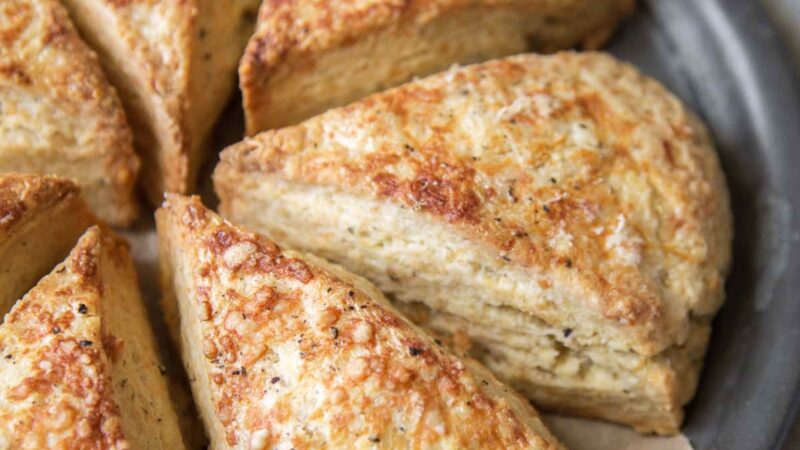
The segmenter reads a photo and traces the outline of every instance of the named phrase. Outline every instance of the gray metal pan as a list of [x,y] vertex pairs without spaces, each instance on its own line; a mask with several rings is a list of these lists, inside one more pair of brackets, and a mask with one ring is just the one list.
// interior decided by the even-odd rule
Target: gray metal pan
[[610,51],[663,82],[705,119],[714,134],[731,191],[736,225],[734,263],[727,287],[728,300],[714,324],[715,330],[698,394],[690,406],[684,431],[697,449],[758,450],[782,449],[800,397],[800,89],[790,59],[761,7],[754,1],[722,0],[652,0],[641,2],[641,10],[624,27],[610,47]]

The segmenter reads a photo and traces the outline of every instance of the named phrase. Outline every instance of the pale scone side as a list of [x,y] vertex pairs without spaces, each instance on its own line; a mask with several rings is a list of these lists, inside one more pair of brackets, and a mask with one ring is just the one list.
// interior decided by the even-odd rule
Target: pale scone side
[[[532,352],[550,347],[576,384],[614,398],[605,408],[582,408],[587,414],[616,420],[625,407],[642,402],[661,412],[646,423],[636,423],[636,413],[620,420],[647,431],[676,432],[682,405],[692,396],[706,343],[690,330],[704,330],[723,299],[723,285],[730,260],[731,218],[725,181],[706,130],[663,86],[606,55],[564,53],[548,57],[525,55],[456,69],[382,93],[285,129],[263,133],[225,150],[214,177],[222,212],[232,219],[265,231],[282,243],[323,255],[368,278],[402,302],[420,301],[438,312],[461,315],[490,334],[493,327],[539,337],[529,343]],[[583,379],[586,369],[607,366],[626,377]]]
[[198,199],[170,195],[156,217],[160,239],[165,242],[161,258],[167,297],[178,303],[184,360],[193,379],[193,390],[215,448],[281,448],[285,446],[340,448],[430,448],[434,449],[499,448],[562,449],[548,432],[531,406],[503,385],[475,361],[459,359],[396,312],[373,285],[315,257],[283,250],[265,237],[234,226],[204,207]]
[[122,449],[127,448],[182,449],[183,443],[159,367],[155,344],[138,291],[136,277],[126,243],[106,229],[95,226],[86,232],[64,262],[58,266],[17,303],[0,326],[0,429],[0,448]]
[[81,195],[80,189],[73,181],[53,176],[44,176],[25,174],[1,174],[0,179],[0,317],[4,316],[18,299],[22,297],[38,280],[64,259],[82,234],[89,226],[97,221]]
[[409,80],[413,77],[429,75],[456,63],[471,63],[528,51],[548,52],[575,46],[595,47],[608,38],[619,22],[633,10],[634,2],[629,0],[374,0],[355,2],[302,1],[267,1],[263,2],[256,32],[250,40],[239,69],[248,134],[293,124],[333,107],[340,106]]
[[101,218],[116,225],[127,225],[136,217],[137,205],[133,194],[139,163],[133,149],[131,133],[120,100],[103,73],[95,55],[80,39],[63,7],[56,1],[9,0],[0,5],[0,125],[0,172],[20,172],[51,173],[74,179],[80,184],[91,207]]
[[153,1],[63,0],[83,36],[101,56],[101,61],[112,82],[120,92],[134,131],[136,144],[143,162],[142,184],[152,203],[159,204],[164,192],[185,192],[193,190],[200,166],[205,159],[211,130],[234,90],[236,65],[245,45],[253,23],[258,0],[241,0],[222,2],[208,0],[176,1]]

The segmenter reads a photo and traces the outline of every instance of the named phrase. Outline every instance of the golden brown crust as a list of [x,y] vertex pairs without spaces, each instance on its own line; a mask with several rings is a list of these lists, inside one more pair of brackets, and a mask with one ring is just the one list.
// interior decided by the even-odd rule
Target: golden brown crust
[[122,241],[112,241],[96,227],[86,233],[67,260],[19,302],[7,316],[0,330],[0,443],[3,448],[94,448],[99,449],[128,448],[123,435],[119,408],[113,400],[109,374],[110,368],[109,340],[101,333],[99,319],[91,313],[99,308],[97,302],[103,288],[98,278],[98,260],[102,244],[127,248]]
[[[10,0],[0,6],[0,113],[0,170],[54,173],[74,178],[81,184],[92,207],[103,219],[118,225],[126,225],[135,217],[137,209],[133,194],[133,187],[138,169],[138,160],[133,151],[131,134],[117,95],[107,82],[94,55],[79,38],[62,6],[56,1]],[[70,168],[79,161],[90,161],[96,165],[85,173],[78,173]]]
[[[317,66],[318,59],[327,52],[347,47],[385,31],[413,34],[431,23],[470,9],[484,9],[488,13],[491,9],[515,11],[512,16],[529,18],[520,24],[506,23],[506,40],[528,39],[536,51],[552,51],[570,47],[585,39],[593,46],[601,44],[616,27],[617,23],[634,9],[634,2],[630,0],[561,0],[557,1],[543,0],[371,0],[351,2],[265,0],[262,4],[256,31],[250,40],[239,68],[240,85],[244,98],[248,135],[264,130],[264,119],[259,116],[267,113],[270,94],[267,86],[271,77],[290,61],[298,61],[299,66],[325,72],[326,67]],[[585,18],[589,24],[587,29],[573,37],[564,38],[563,33],[556,33],[552,36],[539,36],[535,27],[543,21],[559,22],[566,16],[598,16]],[[465,55],[463,60],[440,61],[439,70],[455,63],[473,61],[483,52]],[[493,57],[517,53],[523,49],[511,46]],[[447,53],[433,44],[427,51]],[[479,39],[474,36],[456,36],[460,39]],[[428,75],[430,70],[425,73],[414,73],[409,76]]]
[[125,449],[129,448],[182,449],[183,445],[175,415],[171,409],[165,383],[160,372],[155,344],[138,290],[136,276],[127,243],[105,228],[94,226],[84,233],[68,257],[16,304],[0,327],[0,448]]
[[73,182],[59,177],[24,174],[2,174],[0,178],[0,317],[9,311],[15,302],[22,296],[67,255],[79,238],[90,225],[98,222],[81,195],[79,187]]
[[69,197],[75,197],[80,195],[80,189],[74,182],[54,176],[43,176],[28,174],[2,174],[0,178],[0,241],[6,240],[10,232],[24,221],[42,211],[47,209]]
[[154,205],[160,203],[164,192],[186,192],[192,190],[197,171],[205,156],[206,139],[233,90],[236,64],[246,41],[245,30],[249,30],[247,8],[256,8],[257,0],[239,0],[224,2],[204,0],[170,1],[140,0],[65,0],[66,5],[91,44],[97,49],[113,82],[121,92],[134,129],[137,147],[144,158],[143,185]]
[[[455,9],[476,6],[496,7],[501,6],[514,6],[535,9],[549,8],[553,2],[517,0],[369,0],[357,2],[328,2],[321,0],[306,2],[295,0],[267,0],[262,3],[256,32],[251,39],[243,59],[244,73],[248,75],[258,66],[273,67],[291,55],[315,53],[354,41],[372,32],[394,26],[405,21],[423,23],[433,20]],[[633,8],[631,1],[623,0],[618,2],[619,15],[623,16]],[[575,8],[580,0],[559,1],[559,7],[566,9]]]
[[[188,322],[198,322],[203,342],[183,340],[188,345],[202,345],[202,361],[185,360],[196,377],[206,377],[214,410],[204,412],[208,429],[221,429],[220,435],[212,435],[212,445],[221,448],[274,448],[279,446],[349,448],[365,445],[387,448],[562,448],[543,427],[532,407],[496,381],[490,373],[476,363],[454,357],[398,314],[372,286],[336,267],[325,268],[304,256],[283,250],[265,237],[238,229],[204,207],[197,198],[170,196],[156,215],[160,238],[175,248],[160,256],[181,280],[171,282],[182,287],[179,297],[182,327]],[[195,386],[195,396],[204,392]]]
[[[721,304],[723,283],[730,257],[731,219],[725,182],[706,131],[661,85],[640,75],[634,68],[601,54],[563,53],[548,57],[524,55],[456,69],[376,95],[309,120],[297,126],[263,133],[226,150],[214,176],[223,212],[236,194],[237,183],[243,173],[259,173],[294,183],[325,186],[355,195],[392,202],[430,217],[494,251],[504,261],[555,277],[556,283],[578,287],[580,307],[640,354],[651,355],[687,339],[689,314],[710,315]],[[557,312],[528,311],[553,324],[562,319]]]

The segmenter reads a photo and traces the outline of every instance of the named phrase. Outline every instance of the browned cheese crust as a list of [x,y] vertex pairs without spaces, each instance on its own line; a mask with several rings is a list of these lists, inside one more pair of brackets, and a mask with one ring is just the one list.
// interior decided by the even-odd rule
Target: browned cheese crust
[[67,255],[81,234],[96,220],[81,196],[80,188],[71,181],[59,177],[22,174],[0,174],[0,316],[4,315],[20,297]]
[[265,0],[261,6],[256,32],[251,38],[239,68],[240,84],[243,94],[248,134],[292,124],[332,107],[343,105],[372,93],[404,82],[415,76],[423,76],[442,70],[455,63],[476,62],[531,50],[546,52],[567,48],[583,43],[585,47],[596,48],[608,38],[619,22],[633,10],[635,3],[631,0],[371,0],[344,2],[289,0]]
[[63,7],[56,1],[9,0],[0,5],[0,171],[18,171],[57,174],[74,179],[82,186],[91,207],[103,219],[117,225],[126,225],[135,218],[137,210],[133,190],[139,163],[133,151],[131,134],[119,99],[102,72],[96,56],[80,39]]
[[[550,56],[523,55],[450,70],[370,97],[287,128],[262,133],[224,150],[214,176],[221,212],[232,220],[258,228],[296,248],[316,252],[366,276],[402,302],[420,301],[437,311],[464,316],[474,326],[467,331],[500,347],[511,344],[514,356],[541,344],[524,343],[514,330],[522,330],[539,340],[544,336],[560,359],[574,354],[576,364],[611,367],[625,377],[588,375],[581,369],[568,378],[547,374],[554,386],[567,379],[573,384],[547,403],[570,402],[569,388],[589,404],[572,410],[634,424],[643,431],[677,432],[681,406],[692,396],[705,345],[703,338],[690,343],[692,329],[704,330],[722,302],[724,282],[731,256],[732,220],[724,177],[706,129],[672,94],[628,65],[602,54],[566,52]],[[643,422],[629,409],[648,404],[659,413]],[[531,371],[517,367],[512,377],[541,387]],[[590,382],[614,398],[609,402],[591,396]],[[635,383],[644,400],[630,397],[624,383]],[[656,379],[637,372],[645,363],[658,372]],[[515,356],[516,364],[538,365]]]
[[[347,193],[393,202],[445,223],[460,233],[487,246],[513,263],[548,271],[579,285],[588,298],[578,300],[622,334],[628,346],[641,353],[654,354],[686,338],[690,309],[703,316],[715,312],[721,303],[723,282],[730,258],[731,221],[726,184],[705,130],[660,84],[641,75],[632,67],[597,53],[563,53],[548,57],[526,55],[465,67],[405,85],[329,112],[297,126],[263,133],[225,150],[216,173],[223,212],[241,174],[260,173],[297,183],[330,186]],[[623,243],[641,255],[638,262],[615,256],[611,240],[622,214],[637,238]],[[668,273],[676,264],[693,267],[683,282],[697,285],[689,292],[672,292]],[[560,246],[547,243],[560,231],[571,234],[571,245]]]
[[120,412],[113,399],[109,373],[114,341],[103,340],[96,316],[87,314],[88,310],[96,311],[101,282],[97,279],[98,272],[97,261],[101,236],[99,229],[95,228],[83,238],[67,260],[16,305],[0,328],[0,448],[120,449],[129,446],[122,432]]
[[474,361],[458,359],[397,313],[371,284],[318,259],[283,250],[263,236],[237,228],[204,207],[197,198],[170,196],[157,214],[166,296],[178,295],[185,363],[195,379],[193,390],[215,448],[470,448],[562,448],[549,434],[530,405],[500,383],[488,371]]
[[0,448],[29,449],[117,449],[140,448],[181,450],[183,446],[174,413],[170,408],[165,384],[160,373],[153,339],[137,289],[137,282],[127,243],[106,229],[94,225],[83,235],[69,256],[17,303],[0,326]]
[[50,208],[66,199],[80,196],[80,188],[72,181],[54,176],[44,176],[25,174],[13,174],[0,174],[0,242],[9,239],[11,233],[25,221],[41,212]]

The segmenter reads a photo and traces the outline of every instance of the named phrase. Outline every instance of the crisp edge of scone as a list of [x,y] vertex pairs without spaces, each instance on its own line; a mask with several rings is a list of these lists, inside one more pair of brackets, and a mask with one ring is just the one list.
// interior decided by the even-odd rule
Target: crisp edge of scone
[[[45,29],[40,31],[50,33],[44,38],[52,41],[48,45],[57,46],[56,52],[63,52],[69,57],[54,68],[47,65],[41,68],[42,62],[10,61],[11,66],[0,71],[0,78],[7,78],[11,84],[40,93],[44,92],[52,101],[70,104],[81,102],[102,120],[93,137],[94,158],[103,159],[104,177],[100,183],[83,186],[84,195],[96,214],[109,223],[119,226],[128,226],[137,217],[139,209],[135,188],[140,162],[133,148],[133,138],[118,94],[108,81],[98,61],[97,55],[83,41],[76,30],[66,10],[58,1],[46,0],[39,5],[43,16],[35,19],[43,22]],[[16,39],[20,29],[11,29],[6,39]],[[25,14],[19,11],[15,11],[19,18],[24,20]],[[64,83],[78,80],[70,85]]]
[[[144,168],[139,182],[152,205],[160,205],[165,192],[190,192],[196,188],[199,169],[206,160],[214,125],[234,92],[237,58],[231,58],[228,74],[230,79],[223,100],[209,103],[209,110],[200,112],[205,117],[199,117],[193,108],[192,95],[211,95],[194,81],[195,71],[215,60],[211,51],[207,51],[199,41],[207,42],[211,39],[239,39],[236,33],[216,33],[205,28],[206,23],[200,16],[202,3],[215,0],[193,0],[173,2],[95,2],[91,0],[63,0],[91,46],[101,55],[101,62],[119,91],[137,97],[136,101],[125,99],[124,103],[134,129],[135,145],[141,156]],[[142,16],[162,14],[152,21],[170,21],[169,39],[162,39],[154,31],[163,31],[151,23],[140,24]],[[97,31],[112,26],[118,27],[109,33],[119,38],[116,42],[104,42]],[[235,51],[241,54],[247,40],[243,39]],[[239,21],[246,22],[248,15],[242,14]],[[218,46],[229,52],[234,50],[229,46]]]
[[[270,174],[303,185],[321,184],[350,193],[375,197],[412,209],[429,199],[414,191],[416,180],[386,176],[387,159],[361,157],[358,165],[350,164],[340,145],[330,151],[339,151],[343,161],[324,162],[316,172],[303,169],[324,160],[323,150],[312,149],[308,134],[328,121],[339,119],[357,121],[370,115],[370,106],[378,102],[402,101],[419,93],[412,89],[437,90],[455,74],[447,72],[401,86],[342,108],[335,109],[295,126],[264,132],[229,147],[223,151],[214,175],[216,191],[221,200],[221,210],[234,214],[227,205],[235,196],[243,175],[249,173],[264,176]],[[679,221],[688,222],[707,246],[708,258],[700,263],[703,273],[708,272],[708,292],[699,304],[697,315],[713,315],[722,303],[722,281],[729,267],[732,224],[725,180],[705,127],[690,113],[679,107],[674,110],[685,115],[686,123],[672,133],[685,133],[698,141],[686,144],[686,154],[696,158],[694,170],[702,171],[701,187],[687,186],[704,198],[686,203],[682,207],[691,211]],[[676,342],[681,344],[688,331],[688,318],[670,312],[687,305],[677,303],[668,305],[641,274],[612,289],[590,269],[580,269],[582,261],[576,261],[585,291],[600,296],[593,306],[594,314],[612,327],[619,341],[625,334],[624,342],[639,353],[650,355],[657,353]],[[526,236],[519,238],[505,222],[499,226],[488,216],[472,217],[484,212],[474,193],[475,189],[487,196],[474,181],[467,182],[455,177],[459,173],[452,163],[432,174],[417,167],[412,174],[422,181],[431,176],[445,178],[448,184],[438,190],[445,196],[450,188],[454,192],[442,206],[427,207],[426,211],[438,221],[448,222],[463,235],[501,254],[503,245],[511,247],[509,255],[513,263],[528,266],[545,256],[549,258],[553,273],[566,273],[559,265],[572,269],[571,259],[566,262],[553,251],[540,252],[529,243]],[[643,79],[647,88],[667,96],[659,98],[662,105],[676,106],[677,99],[655,81],[645,78],[631,66],[603,54],[564,52],[550,56],[520,55],[465,67],[456,72],[482,75],[483,71],[512,72],[525,65],[539,62],[552,64],[564,60],[572,66],[598,65],[603,71],[610,68],[631,79]],[[499,195],[484,203],[498,208],[516,203]],[[684,171],[676,174],[685,178],[695,172]],[[401,155],[397,162],[405,162],[413,157]],[[660,183],[667,179],[662,174]],[[617,123],[608,126],[613,130]]]
[[[366,280],[312,255],[304,255],[288,250],[283,251],[275,244],[264,236],[239,229],[203,206],[197,196],[187,197],[168,193],[162,208],[157,211],[156,216],[161,245],[162,288],[165,296],[164,301],[173,305],[165,305],[165,310],[174,309],[177,315],[178,306],[174,303],[190,302],[182,307],[195,308],[200,316],[207,316],[213,313],[208,302],[201,304],[182,297],[193,283],[182,285],[183,293],[176,292],[177,281],[172,280],[188,270],[194,277],[193,268],[175,268],[174,253],[199,245],[202,253],[207,245],[216,249],[218,245],[213,239],[245,239],[276,252],[273,256],[279,266],[273,273],[278,281],[282,279],[307,279],[306,273],[314,278],[318,277],[337,291],[351,289],[348,295],[351,302],[372,303],[378,308],[385,309],[385,313],[393,317],[382,322],[387,327],[396,322],[401,323],[403,328],[408,327],[433,350],[417,349],[418,352],[434,351],[447,353],[428,336],[393,308],[378,290]],[[514,429],[515,440],[521,437],[516,433],[523,433],[530,447],[555,450],[564,448],[542,423],[537,413],[529,403],[515,392],[504,387],[487,369],[471,358],[465,358],[466,365],[473,376],[483,376],[483,383],[495,398],[486,407],[498,410],[498,416],[521,415],[518,419],[525,423],[526,431]],[[212,431],[212,446],[215,434],[220,441],[230,430],[219,422],[219,410],[210,407],[212,399],[207,396],[197,400],[206,424]],[[190,361],[192,353],[203,354],[209,359],[206,345],[214,340],[207,340],[201,348],[187,349],[184,340],[184,362],[187,366],[187,371],[192,372]],[[206,380],[197,385],[193,384],[194,394],[210,393]],[[210,256],[208,261],[198,263],[211,264],[199,272],[213,270],[215,256]],[[230,262],[226,257],[217,263],[229,266]],[[338,351],[347,351],[349,347],[337,345]],[[268,377],[255,371],[251,376]],[[226,409],[237,407],[226,402]],[[194,377],[202,377],[204,373],[194,373]],[[200,318],[204,322],[211,320]],[[227,410],[226,415],[233,414]]]
[[43,175],[10,173],[0,175],[0,240],[4,241],[8,239],[16,227],[40,212],[50,208],[55,204],[80,195],[81,189],[72,181],[52,175]]
[[[644,433],[673,434],[678,432],[683,414],[682,407],[693,397],[707,344],[708,318],[699,318],[692,328],[697,328],[699,332],[691,332],[684,346],[670,346],[663,352],[647,357],[630,352],[609,350],[610,356],[618,356],[621,361],[595,360],[587,367],[591,372],[580,371],[583,376],[596,373],[617,374],[624,378],[636,376],[638,380],[631,386],[617,382],[605,387],[595,382],[582,383],[577,376],[563,375],[562,381],[554,381],[551,377],[560,377],[561,367],[539,366],[537,361],[521,364],[506,361],[505,352],[497,348],[503,342],[495,339],[492,346],[480,340],[481,332],[490,333],[493,320],[497,320],[497,314],[487,305],[482,323],[477,323],[464,316],[452,316],[442,311],[432,311],[425,306],[421,312],[417,305],[406,304],[407,296],[401,300],[393,295],[394,305],[419,325],[445,336],[463,331],[462,336],[472,337],[475,357],[494,371],[496,375],[530,397],[536,405],[546,410],[597,418],[630,425]],[[388,292],[395,292],[396,287],[404,284],[404,278],[398,274],[406,270],[389,271],[388,279],[385,273],[356,265],[340,254],[317,250],[321,256],[327,257],[347,266],[356,272],[373,279]],[[528,351],[547,353],[557,349],[559,353],[558,361],[592,359],[597,355],[597,348],[574,347],[575,343],[563,342],[553,338],[553,342],[547,347],[532,343]],[[286,239],[283,229],[264,229],[258,222],[239,215],[228,216],[264,232],[284,245],[315,252],[315,247],[304,247],[297,237],[311,231],[298,231],[293,239]],[[326,230],[320,230],[320,236],[347,249],[355,245],[339,236],[330,236]],[[345,236],[361,232],[358,227],[349,228],[344,224],[331,223],[333,228],[348,228]],[[562,335],[562,327],[554,327],[530,332],[542,331]],[[523,349],[509,345],[508,350],[519,355]],[[569,380],[577,384],[572,388],[559,387]],[[271,214],[267,208],[256,207],[256,211]],[[527,330],[518,330],[519,336],[527,336]],[[630,367],[633,358],[639,361],[634,367]],[[355,215],[361,214],[362,210],[350,210]],[[393,217],[391,213],[379,210],[388,217]],[[383,225],[376,221],[366,221],[370,224]],[[296,209],[309,206],[293,204]],[[424,276],[418,270],[416,280]],[[513,329],[506,329],[504,333],[513,333]],[[368,255],[365,260],[370,260],[375,255]]]
[[[9,389],[2,401],[7,406],[20,402],[10,413],[13,420],[4,421],[10,428],[1,431],[13,434],[0,437],[0,443],[10,444],[7,439],[27,448],[35,441],[45,439],[48,445],[60,444],[70,448],[126,448],[141,442],[141,436],[132,436],[130,416],[139,422],[155,420],[158,424],[148,439],[168,448],[182,449],[183,441],[158,363],[158,352],[138,289],[138,281],[129,251],[129,244],[103,225],[94,225],[85,232],[65,260],[57,266],[14,306],[0,326],[0,346],[8,370],[31,362],[23,377],[5,380]],[[125,411],[121,406],[130,401],[136,413]],[[157,390],[142,392],[141,387],[148,383]],[[133,323],[111,315],[124,313]],[[140,394],[160,396],[158,401]],[[127,283],[129,290],[119,290]],[[119,328],[124,322],[131,326]],[[119,372],[124,366],[128,372]]]
[[[693,321],[690,338],[684,346],[670,348],[658,355],[647,358],[638,369],[642,384],[636,390],[602,389],[596,385],[576,386],[567,387],[563,384],[570,378],[552,371],[539,368],[533,363],[524,364],[508,360],[508,353],[521,353],[522,351],[509,346],[503,347],[502,342],[482,343],[469,338],[469,330],[472,325],[468,319],[429,309],[424,304],[409,304],[394,301],[398,308],[416,323],[485,364],[501,379],[528,397],[540,410],[597,419],[628,425],[643,434],[673,435],[679,433],[684,416],[684,408],[696,392],[711,332],[711,325],[707,319],[698,319]],[[544,347],[541,351],[551,350]]]
[[[78,185],[69,180],[53,176],[44,176],[28,174],[2,174],[0,178],[0,255],[3,259],[0,268],[2,278],[13,277],[12,284],[3,286],[0,301],[0,317],[42,277],[66,257],[83,232],[92,224],[98,222],[81,195]],[[47,227],[58,227],[54,231]],[[48,223],[39,223],[45,219]]]
[[[262,130],[257,124],[261,121],[254,116],[267,113],[257,112],[255,106],[269,95],[269,80],[282,65],[295,60],[305,65],[314,64],[315,58],[333,50],[349,46],[359,39],[387,31],[401,30],[409,24],[420,27],[461,10],[472,7],[500,8],[505,7],[518,8],[526,6],[528,2],[511,0],[495,1],[441,0],[415,1],[399,4],[375,2],[362,9],[358,5],[351,11],[334,6],[320,10],[312,8],[313,13],[301,12],[295,0],[287,2],[266,1],[262,3],[255,32],[248,44],[239,66],[239,82],[243,97],[247,135],[253,135]],[[567,45],[550,46],[539,50],[554,51],[580,44],[587,49],[597,49],[609,39],[621,21],[635,10],[635,0],[597,0],[605,2],[618,13],[605,22],[597,24],[592,31]],[[313,31],[293,25],[295,13],[308,14],[305,18],[313,23],[317,18],[322,25]],[[446,66],[461,61],[450,61]]]

